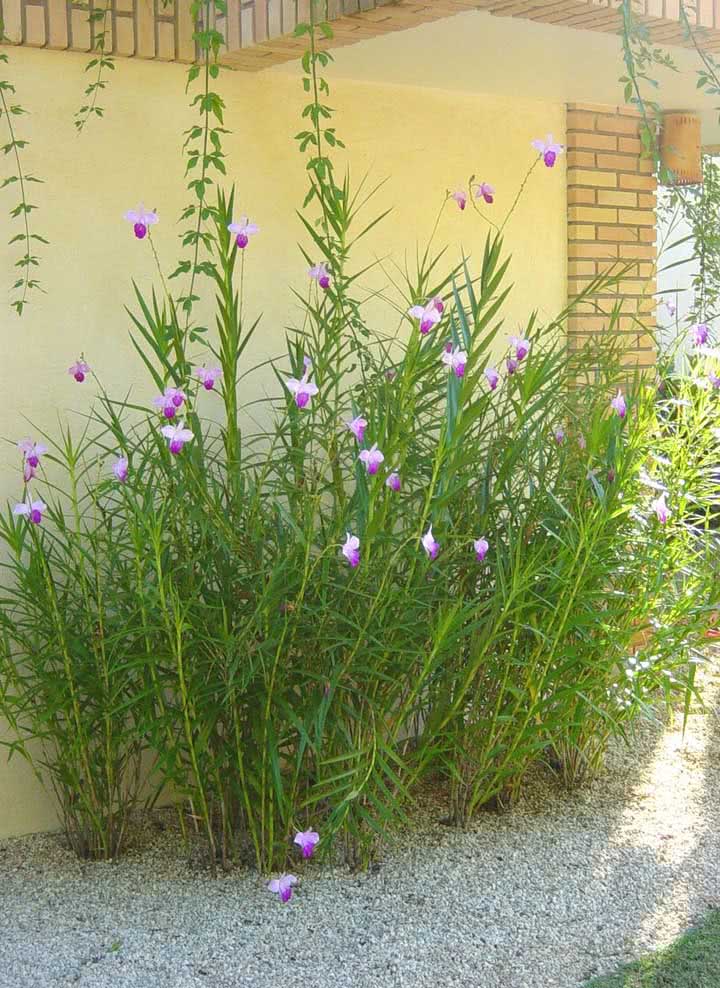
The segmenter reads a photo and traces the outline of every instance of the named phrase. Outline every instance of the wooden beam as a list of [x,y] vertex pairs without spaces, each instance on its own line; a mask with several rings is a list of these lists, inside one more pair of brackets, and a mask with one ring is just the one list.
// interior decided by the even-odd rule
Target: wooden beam
[[[483,11],[494,16],[519,18],[557,26],[616,34],[621,26],[619,0],[324,0],[320,14],[331,19],[335,38],[320,43],[322,47],[341,47],[444,19],[469,11]],[[310,0],[228,0],[228,16],[217,24],[225,33],[227,51],[223,60],[236,69],[253,72],[281,62],[297,59],[305,49],[306,39],[295,39],[292,33],[298,22],[309,19]],[[114,0],[112,24],[114,53],[144,58],[192,61],[195,57],[194,28],[189,16],[189,0],[175,0],[166,5],[160,0]],[[85,9],[79,0],[0,0],[7,35],[12,43],[87,51],[92,46]],[[688,46],[680,20],[680,0],[633,0],[633,7],[640,20],[647,25],[653,42],[662,45]],[[702,45],[710,52],[720,51],[720,0],[698,0],[693,21],[702,32]]]

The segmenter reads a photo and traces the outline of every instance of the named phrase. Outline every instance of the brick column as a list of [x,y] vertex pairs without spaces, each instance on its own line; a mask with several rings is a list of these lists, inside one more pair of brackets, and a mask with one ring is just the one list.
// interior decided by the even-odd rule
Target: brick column
[[620,301],[622,314],[617,329],[625,346],[627,365],[649,368],[655,363],[655,347],[652,335],[655,329],[656,187],[652,160],[640,157],[639,114],[630,108],[573,103],[567,106],[568,287],[571,300],[588,285],[593,277],[613,267],[617,270],[631,262],[632,267],[617,286],[595,294],[570,317],[568,330],[571,343],[581,347],[591,335],[607,331],[610,310]]

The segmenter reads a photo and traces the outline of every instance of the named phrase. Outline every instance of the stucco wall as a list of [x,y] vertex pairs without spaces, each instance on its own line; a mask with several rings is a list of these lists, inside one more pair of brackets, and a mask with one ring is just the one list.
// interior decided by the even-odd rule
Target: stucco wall
[[[147,244],[136,242],[121,214],[141,201],[161,214],[155,238],[164,267],[171,271],[179,255],[176,220],[188,198],[182,175],[181,134],[190,124],[182,66],[119,59],[103,101],[107,114],[78,137],[71,122],[86,83],[84,56],[13,48],[8,72],[31,115],[18,120],[22,136],[32,141],[24,156],[26,167],[47,182],[32,188],[36,229],[50,240],[39,273],[46,295],[35,295],[22,320],[7,307],[0,308],[1,382],[0,435],[9,441],[0,448],[0,501],[20,497],[19,459],[13,442],[34,432],[28,421],[52,430],[58,415],[88,407],[92,388],[76,386],[65,371],[81,350],[111,392],[125,391],[134,382],[136,398],[148,400],[154,393],[127,338],[128,320],[122,307],[131,300],[131,278],[147,287],[153,275]],[[551,132],[562,141],[565,121],[563,104],[344,81],[333,87],[331,104],[338,109],[337,132],[346,141],[352,173],[358,178],[369,169],[376,180],[390,178],[376,198],[377,211],[393,204],[394,211],[367,243],[368,256],[399,261],[431,230],[443,193],[473,174],[496,185],[498,212],[511,200],[531,159],[530,139]],[[299,112],[305,98],[298,79],[288,74],[249,75],[226,73],[220,83],[227,105],[228,177],[237,183],[238,212],[247,212],[262,228],[247,254],[248,311],[265,314],[249,362],[280,352],[294,307],[288,284],[305,289],[307,268],[295,244],[303,235],[295,213],[306,191],[304,165],[291,137],[300,129]],[[552,171],[538,170],[506,233],[513,256],[510,275],[517,287],[508,308],[509,332],[534,309],[549,316],[564,306],[567,290],[564,164]],[[56,823],[51,803],[19,758],[8,765],[0,752],[0,836],[48,828]],[[460,213],[453,205],[440,222],[436,244],[451,243],[450,257],[480,252],[484,230],[470,210]],[[10,284],[16,252],[0,248],[1,293]],[[251,399],[274,382],[268,373],[249,386],[242,398]],[[7,207],[15,203],[12,187],[1,194]],[[386,283],[379,270],[366,283],[376,286]]]

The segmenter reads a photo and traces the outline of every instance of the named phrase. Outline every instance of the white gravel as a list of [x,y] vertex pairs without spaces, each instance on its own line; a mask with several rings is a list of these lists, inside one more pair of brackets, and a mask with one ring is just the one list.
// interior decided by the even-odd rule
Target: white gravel
[[321,870],[311,861],[291,902],[284,906],[268,893],[260,876],[239,872],[212,881],[193,854],[190,861],[173,828],[150,823],[137,835],[136,848],[117,864],[80,864],[53,834],[0,843],[0,985],[4,988],[42,988],[77,985],[87,988],[371,988],[576,988],[592,975],[613,970],[623,962],[665,944],[720,901],[720,721],[716,714],[697,715],[684,739],[679,726],[646,726],[629,750],[614,750],[608,773],[587,790],[570,795],[548,786],[547,777],[534,780],[520,805],[506,815],[483,814],[470,833],[453,832],[437,823],[443,809],[429,798],[414,834],[401,840],[369,874]]

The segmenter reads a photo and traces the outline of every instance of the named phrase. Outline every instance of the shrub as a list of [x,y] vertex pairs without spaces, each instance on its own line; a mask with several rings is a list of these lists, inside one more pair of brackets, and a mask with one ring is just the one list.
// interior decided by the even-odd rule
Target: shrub
[[[337,183],[323,155],[311,159],[311,194],[318,222],[304,218],[311,278],[301,327],[287,334],[287,362],[272,365],[279,386],[254,433],[237,399],[255,324],[247,324],[242,289],[255,230],[247,219],[234,223],[234,195],[218,193],[206,239],[211,257],[201,265],[215,296],[216,332],[202,333],[166,288],[147,298],[136,288],[132,339],[159,394],[152,411],[103,392],[78,440],[67,430],[46,456],[62,480],[44,479],[48,507],[28,501],[5,516],[0,534],[10,551],[10,576],[0,612],[3,628],[1,709],[17,732],[14,747],[51,776],[72,842],[81,854],[117,854],[129,810],[167,789],[185,801],[205,834],[213,867],[248,858],[262,871],[285,864],[294,831],[316,826],[327,848],[338,835],[352,863],[366,863],[375,839],[401,820],[423,781],[438,774],[449,782],[449,814],[464,825],[481,805],[513,797],[530,765],[543,757],[572,784],[597,769],[609,736],[620,735],[661,686],[669,702],[693,688],[692,661],[712,598],[713,393],[685,380],[663,398],[652,381],[628,379],[611,315],[607,337],[579,352],[567,348],[564,331],[569,309],[544,326],[533,316],[506,350],[502,372],[491,366],[503,346],[503,310],[510,292],[501,229],[492,224],[477,272],[466,259],[440,274],[443,255],[427,248],[404,274],[403,297],[384,300],[410,331],[390,336],[369,329],[357,291],[354,247],[379,221],[363,219],[365,193]],[[151,240],[151,216],[131,215],[137,237]],[[222,410],[205,419],[198,398],[206,392]],[[35,468],[25,451],[25,471],[36,498]]]

